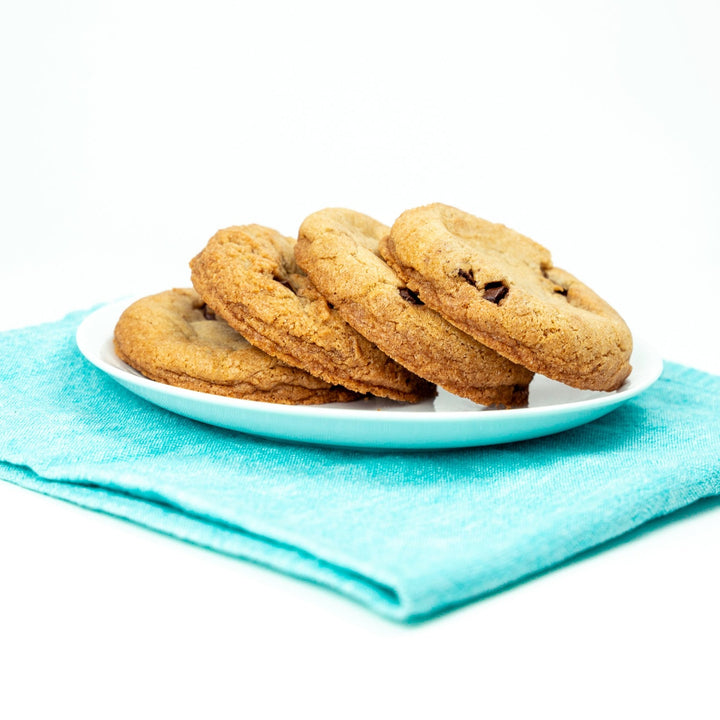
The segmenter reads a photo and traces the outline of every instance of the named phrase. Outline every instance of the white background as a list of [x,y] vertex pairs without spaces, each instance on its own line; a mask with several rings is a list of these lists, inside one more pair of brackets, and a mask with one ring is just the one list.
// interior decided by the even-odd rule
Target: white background
[[[220,226],[257,222],[293,235],[306,214],[326,206],[349,206],[389,223],[407,208],[439,200],[512,227],[551,248],[556,263],[582,278],[621,311],[633,330],[670,359],[718,373],[717,335],[720,222],[720,6],[715,2],[363,2],[48,2],[0,5],[0,330],[58,318],[69,311],[127,295],[188,285],[188,261]],[[718,718],[720,504],[710,503],[557,571],[419,627],[398,627],[327,591],[0,482],[0,717],[69,717],[665,717]]]

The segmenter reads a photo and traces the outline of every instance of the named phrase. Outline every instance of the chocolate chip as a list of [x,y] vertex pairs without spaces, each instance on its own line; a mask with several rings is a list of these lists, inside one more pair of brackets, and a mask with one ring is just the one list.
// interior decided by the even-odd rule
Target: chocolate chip
[[424,305],[424,304],[415,293],[408,288],[403,287],[398,290],[401,297],[408,302],[415,305]]
[[498,305],[502,299],[505,298],[508,293],[508,287],[501,281],[494,281],[487,283],[484,287],[484,291],[483,298]]
[[462,278],[471,285],[475,286],[476,284],[474,277],[474,273],[472,267],[468,270],[460,269],[457,271],[457,275]]
[[210,309],[206,303],[201,308],[203,313],[204,319],[212,321],[217,320],[217,316],[211,308]]
[[544,278],[550,280],[553,284],[553,292],[560,295],[567,296],[568,292],[567,288],[563,287],[550,277],[547,267],[542,267],[541,271]]

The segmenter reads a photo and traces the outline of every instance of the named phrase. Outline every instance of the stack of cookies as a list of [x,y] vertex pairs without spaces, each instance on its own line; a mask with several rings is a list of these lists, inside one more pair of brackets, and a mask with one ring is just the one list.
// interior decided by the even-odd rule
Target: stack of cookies
[[236,226],[219,231],[190,262],[193,289],[173,289],[138,301],[125,310],[115,328],[115,351],[121,359],[151,379],[186,388],[244,399],[290,404],[345,402],[370,395],[411,403],[435,396],[437,386],[482,405],[511,408],[527,405],[529,383],[536,372],[577,388],[611,391],[620,387],[631,371],[632,334],[616,311],[578,279],[553,265],[548,250],[514,231],[440,203],[405,211],[391,228],[359,212],[342,209],[324,209],[304,219],[296,240],[259,225]]

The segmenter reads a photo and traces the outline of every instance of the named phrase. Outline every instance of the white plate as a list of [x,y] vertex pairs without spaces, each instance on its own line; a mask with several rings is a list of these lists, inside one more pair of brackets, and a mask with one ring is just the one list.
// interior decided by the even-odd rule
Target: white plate
[[257,435],[287,440],[338,446],[377,448],[424,449],[476,446],[511,442],[544,436],[576,427],[601,417],[647,389],[662,373],[662,360],[654,351],[636,340],[632,360],[633,372],[620,389],[611,393],[577,390],[538,375],[531,381],[529,407],[509,410],[489,409],[439,389],[437,398],[412,405],[379,399],[311,406],[291,406],[229,398],[174,387],[146,379],[115,356],[112,340],[114,327],[121,312],[129,303],[125,301],[105,306],[88,315],[78,329],[76,338],[79,349],[90,362],[135,394],[170,411],[210,424]]

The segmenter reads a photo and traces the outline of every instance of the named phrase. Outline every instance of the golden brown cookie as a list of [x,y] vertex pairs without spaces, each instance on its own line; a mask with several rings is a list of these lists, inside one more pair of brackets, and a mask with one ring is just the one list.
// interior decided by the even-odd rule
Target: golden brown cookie
[[114,343],[118,357],[150,379],[191,390],[244,399],[285,404],[309,404],[351,401],[359,396],[343,387],[333,386],[299,369],[289,366],[259,350],[212,313],[193,289],[173,289],[136,301],[123,312],[115,328]]
[[504,226],[486,221],[447,205],[434,204],[404,212],[396,221],[386,242],[381,245],[380,252],[420,299],[458,327],[506,357],[534,371],[577,388],[600,390],[614,390],[620,387],[631,371],[629,361],[632,349],[632,337],[627,325],[611,306],[571,274],[553,266],[549,251],[528,238]]
[[420,301],[415,293],[410,291],[378,254],[378,245],[391,229],[368,216],[347,209],[327,209],[312,214],[304,220],[300,228],[295,254],[298,263],[316,287],[348,323],[392,358],[415,373],[453,393],[482,404],[515,407],[526,405],[532,373],[477,342]]
[[294,254],[295,241],[259,224],[232,227],[219,231],[190,263],[192,283],[199,294],[220,316],[252,343],[269,354],[334,384],[339,384],[356,391],[409,402],[417,402],[436,393],[435,387],[398,364],[349,326],[318,292],[296,264]]

